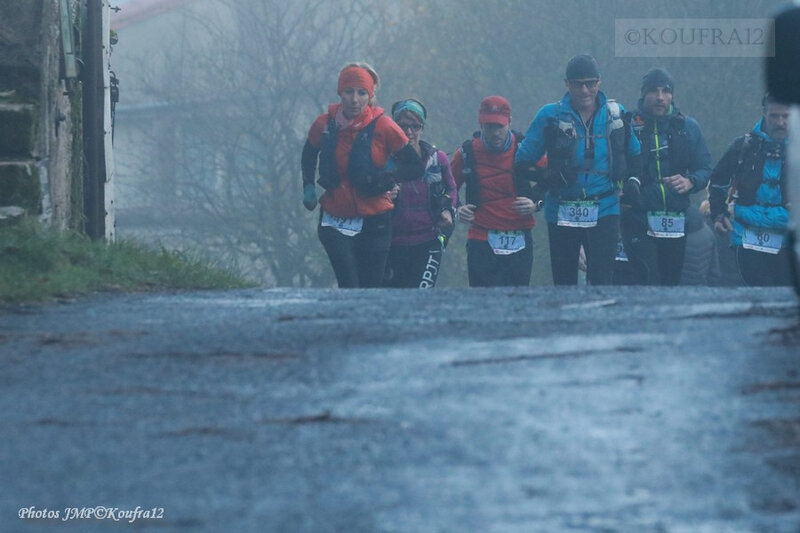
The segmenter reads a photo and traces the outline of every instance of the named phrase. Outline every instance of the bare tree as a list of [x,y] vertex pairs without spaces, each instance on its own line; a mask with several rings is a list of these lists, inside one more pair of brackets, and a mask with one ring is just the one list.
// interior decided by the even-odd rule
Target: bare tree
[[168,110],[158,120],[142,123],[149,130],[148,181],[141,189],[150,195],[155,210],[169,215],[169,222],[181,229],[181,238],[240,266],[248,274],[268,284],[282,286],[332,285],[333,278],[316,237],[316,214],[309,214],[301,205],[299,159],[307,130],[316,115],[336,98],[336,78],[340,67],[349,59],[373,60],[391,37],[384,10],[374,9],[376,2],[350,2],[344,5],[321,1],[281,2],[274,0],[223,1],[195,8],[185,27],[184,47],[165,53],[161,80],[148,89]]

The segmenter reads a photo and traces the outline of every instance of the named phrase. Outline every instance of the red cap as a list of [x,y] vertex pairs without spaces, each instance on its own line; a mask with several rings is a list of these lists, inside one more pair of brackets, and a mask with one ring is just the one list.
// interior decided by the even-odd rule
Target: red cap
[[479,124],[492,123],[496,123],[505,126],[510,123],[511,115],[511,108],[507,99],[501,96],[488,96],[481,101],[478,118]]

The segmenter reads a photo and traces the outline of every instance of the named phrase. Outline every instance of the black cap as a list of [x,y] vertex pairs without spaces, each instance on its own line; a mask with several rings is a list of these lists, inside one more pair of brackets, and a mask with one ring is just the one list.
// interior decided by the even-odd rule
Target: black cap
[[644,94],[658,87],[662,87],[672,93],[674,89],[674,81],[669,72],[662,68],[652,68],[642,77],[642,82],[641,93]]
[[600,73],[596,60],[591,55],[585,54],[580,54],[572,57],[569,61],[566,68],[566,80],[587,79],[600,79]]

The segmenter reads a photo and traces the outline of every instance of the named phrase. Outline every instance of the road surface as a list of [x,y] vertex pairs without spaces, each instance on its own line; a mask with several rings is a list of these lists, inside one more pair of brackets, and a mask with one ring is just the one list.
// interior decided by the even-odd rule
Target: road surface
[[4,307],[0,312],[0,531],[317,532],[800,532],[800,330],[796,298],[789,289],[641,288],[551,288],[412,291],[370,290],[272,290],[99,296],[40,306]]

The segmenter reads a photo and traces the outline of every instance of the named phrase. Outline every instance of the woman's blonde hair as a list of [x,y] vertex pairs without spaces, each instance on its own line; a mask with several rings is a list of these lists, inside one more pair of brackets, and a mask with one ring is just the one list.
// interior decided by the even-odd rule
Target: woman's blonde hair
[[380,84],[379,76],[376,70],[370,64],[366,62],[361,61],[359,62],[351,62],[344,65],[340,68],[340,73],[344,70],[350,67],[357,67],[361,68],[365,70],[369,73],[372,78],[374,82],[374,96],[370,98],[369,105],[373,106],[377,104],[377,92],[379,88]]

